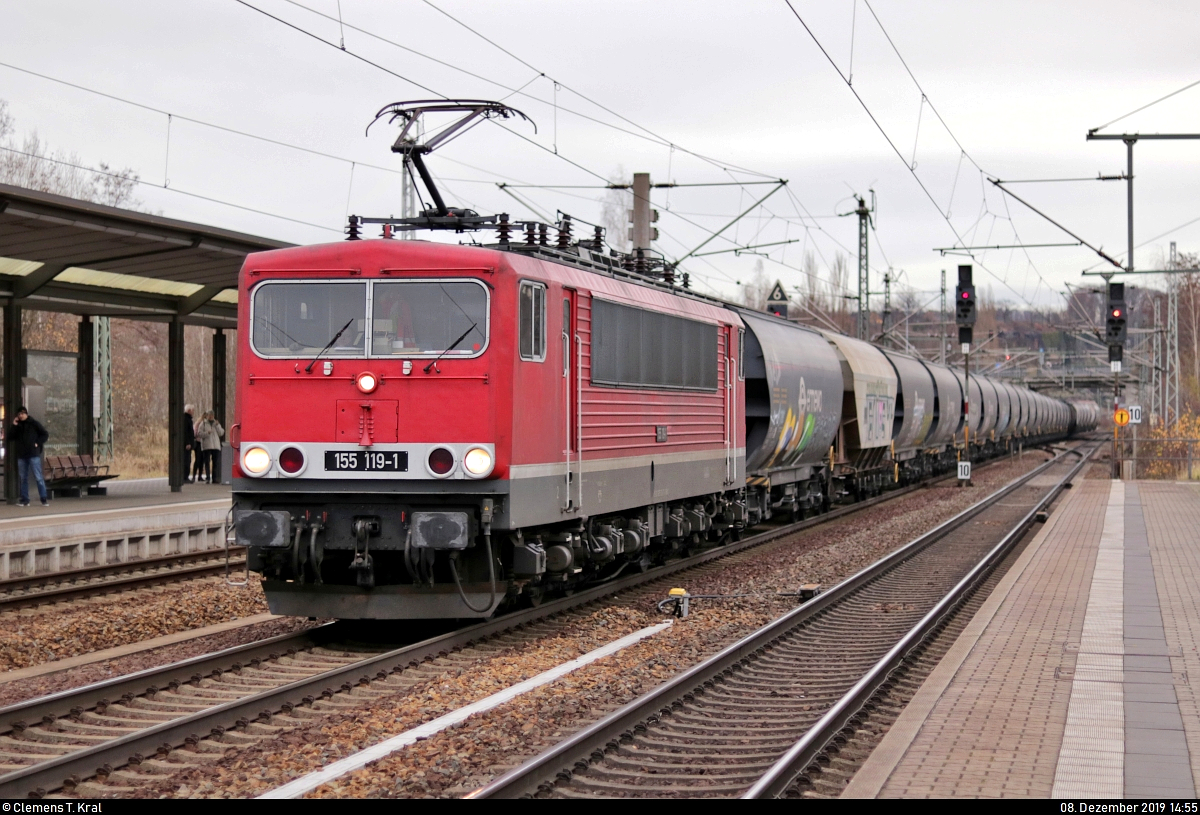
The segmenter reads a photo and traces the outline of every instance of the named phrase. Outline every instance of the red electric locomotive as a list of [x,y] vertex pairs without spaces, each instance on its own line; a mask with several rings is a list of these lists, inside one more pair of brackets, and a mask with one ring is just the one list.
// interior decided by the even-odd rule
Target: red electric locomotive
[[574,246],[574,267],[544,260],[555,250],[513,245],[509,251],[400,240],[362,240],[252,254],[241,271],[239,343],[234,517],[237,541],[250,547],[251,568],[262,573],[269,605],[274,613],[341,618],[449,618],[491,615],[503,601],[594,580],[744,524],[744,427],[738,347],[742,323],[735,313],[715,303],[615,276],[611,259]]
[[[569,219],[560,224],[555,249],[548,246],[546,225],[527,224],[524,242],[511,242],[507,216],[486,217],[445,205],[421,158],[480,119],[525,117],[497,102],[441,100],[388,106],[377,115],[404,124],[393,148],[423,181],[434,204],[413,219],[351,219],[349,242],[252,254],[241,272],[237,414],[230,438],[235,448],[233,537],[249,551],[249,567],[262,574],[270,608],[277,613],[338,618],[454,618],[491,616],[503,603],[529,599],[646,565],[680,547],[720,538],[746,522],[740,318],[722,304],[687,295],[622,267],[599,239],[571,244]],[[482,248],[393,239],[393,229],[499,230],[499,245]],[[418,145],[415,124],[425,113],[456,113],[462,117]],[[357,240],[361,223],[382,224],[383,240]]]

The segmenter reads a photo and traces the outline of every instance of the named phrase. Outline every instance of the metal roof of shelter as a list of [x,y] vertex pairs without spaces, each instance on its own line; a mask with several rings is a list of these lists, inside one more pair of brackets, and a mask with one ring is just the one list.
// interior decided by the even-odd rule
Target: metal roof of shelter
[[180,319],[184,322],[223,328],[235,327],[237,314],[237,275],[247,253],[288,247],[292,244],[216,228],[0,184],[0,298],[20,301],[23,307],[41,310],[153,320]]

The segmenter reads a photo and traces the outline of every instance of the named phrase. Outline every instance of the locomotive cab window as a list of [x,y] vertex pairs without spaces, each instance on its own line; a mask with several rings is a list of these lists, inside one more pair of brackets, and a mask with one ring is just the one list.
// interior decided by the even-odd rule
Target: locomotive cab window
[[333,281],[318,282],[268,281],[255,288],[251,303],[251,346],[261,357],[312,358],[328,346],[322,357],[473,357],[483,353],[488,341],[489,294],[483,283],[473,280]]
[[545,304],[546,286],[531,282],[521,282],[519,294],[519,352],[522,360],[541,362],[546,359],[546,315]]
[[315,355],[332,342],[324,356],[362,356],[364,349],[367,284],[359,282],[282,282],[262,284],[254,293],[251,337],[254,348],[263,356],[296,357]]
[[371,355],[375,357],[441,354],[447,357],[470,357],[481,353],[488,341],[488,294],[483,285],[473,281],[411,281],[378,281],[374,283],[372,293],[372,330]]

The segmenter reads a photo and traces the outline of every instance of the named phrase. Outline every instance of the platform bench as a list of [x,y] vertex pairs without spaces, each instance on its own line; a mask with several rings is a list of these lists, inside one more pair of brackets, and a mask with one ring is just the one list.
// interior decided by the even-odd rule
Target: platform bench
[[91,455],[75,455],[71,456],[43,456],[43,469],[47,488],[54,495],[60,497],[80,497],[85,489],[88,495],[106,495],[106,487],[100,486],[101,482],[118,477],[114,474],[110,474],[108,465],[96,465]]

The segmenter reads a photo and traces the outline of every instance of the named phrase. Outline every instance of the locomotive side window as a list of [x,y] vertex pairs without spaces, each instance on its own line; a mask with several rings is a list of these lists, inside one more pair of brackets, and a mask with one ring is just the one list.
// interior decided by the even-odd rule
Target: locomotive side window
[[739,329],[738,354],[737,362],[738,370],[738,376],[739,380],[745,380],[745,367],[744,363],[745,353],[745,329]]
[[466,281],[375,281],[372,293],[372,356],[401,356],[443,354],[449,357],[477,355],[486,346],[488,334],[488,296],[483,284]]
[[546,324],[545,301],[546,287],[541,284],[523,281],[520,285],[519,302],[519,343],[520,357],[524,360],[542,362],[546,356]]
[[597,299],[593,301],[592,324],[592,381],[597,384],[633,387],[710,390],[717,389],[718,326],[675,316],[617,304]]
[[326,356],[361,356],[364,351],[364,335],[366,319],[366,283],[346,283],[285,282],[263,284],[254,292],[251,342],[260,355],[267,356],[293,357],[315,355],[331,341],[345,325],[346,329],[326,352]]
[[571,312],[571,304],[569,299],[563,299],[563,317],[562,340],[563,357],[562,361],[563,367],[563,373],[565,377],[569,372],[570,353],[571,349],[570,340]]

